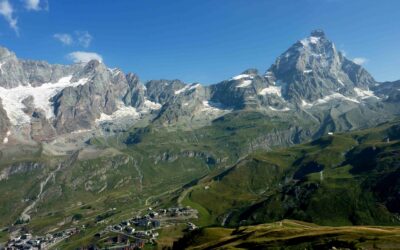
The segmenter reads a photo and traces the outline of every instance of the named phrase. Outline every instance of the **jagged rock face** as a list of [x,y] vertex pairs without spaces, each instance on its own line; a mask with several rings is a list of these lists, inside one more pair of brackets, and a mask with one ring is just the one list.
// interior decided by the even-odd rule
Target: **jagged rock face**
[[31,136],[33,140],[38,141],[51,141],[55,138],[57,134],[56,131],[52,125],[48,120],[45,115],[43,111],[39,109],[35,109],[33,113],[32,112],[31,127]]
[[354,87],[360,87],[366,89],[376,83],[375,80],[371,77],[369,73],[360,66],[345,58],[342,53],[338,52],[333,43],[326,38],[325,34],[321,31],[313,31],[309,37],[297,42],[277,59],[267,72],[265,77],[282,87],[282,95],[290,101],[299,102],[302,100],[311,101],[311,102],[335,92],[351,92]]
[[179,80],[151,80],[153,81],[149,81],[146,83],[147,95],[148,99],[153,102],[159,103],[163,105],[164,104],[173,98],[176,94],[176,92],[182,89],[186,86],[186,84]]
[[20,85],[27,85],[27,82],[25,80],[25,74],[18,59],[17,59],[15,54],[4,48],[0,47],[0,86],[6,88],[11,88],[16,87]]
[[3,109],[6,119],[2,119],[3,128],[6,120],[14,126],[22,127],[26,134],[30,134],[33,139],[41,141],[54,138],[56,132],[62,134],[78,130],[94,128],[96,120],[103,114],[110,115],[122,106],[131,106],[139,109],[144,106],[146,99],[146,89],[140,82],[137,76],[133,74],[126,75],[118,69],[109,69],[103,64],[95,60],[85,64],[76,64],[68,66],[58,65],[51,65],[46,62],[38,61],[20,60],[12,52],[0,47],[0,96],[7,104]]
[[400,100],[400,81],[396,81],[392,82],[386,82],[379,84],[375,85],[372,89],[377,95],[391,103],[399,102]]
[[45,83],[56,82],[61,78],[65,76],[70,75],[74,72],[80,69],[82,65],[77,64],[69,66],[61,65],[50,65],[49,63],[42,61],[22,60],[18,59],[14,53],[4,48],[0,47],[0,87],[8,88],[13,88],[19,86],[25,86],[30,85],[34,87],[40,86]]
[[[126,80],[128,85],[128,89],[124,97],[124,103],[127,105],[137,108],[141,108],[145,104],[146,96],[146,90],[145,86],[141,84],[139,79],[137,75],[130,73],[126,76]],[[118,79],[117,82],[121,82],[122,79]]]
[[184,85],[179,89],[175,90],[173,95],[170,95],[167,100],[169,100],[162,107],[154,121],[161,124],[166,125],[181,123],[191,124],[190,126],[196,126],[196,124],[192,124],[200,122],[199,119],[204,121],[216,114],[212,111],[218,112],[216,108],[213,110],[208,101],[209,99],[209,89],[205,87],[200,84],[192,84],[190,85]]
[[217,84],[211,86],[211,101],[222,104],[224,106],[229,107],[233,109],[242,109],[246,107],[257,107],[259,103],[257,101],[260,97],[259,95],[262,89],[266,88],[270,85],[267,79],[258,75],[258,71],[253,69],[249,69],[241,73],[241,74],[230,79]]
[[105,66],[96,60],[93,60],[86,65],[82,71],[72,77],[73,82],[82,79],[87,79],[87,83],[76,87],[68,87],[64,89],[57,95],[53,99],[56,119],[55,127],[59,133],[71,132],[80,129],[89,129],[94,126],[94,121],[103,113],[110,115],[118,109],[118,101],[122,102],[123,94],[127,92],[128,85],[123,82],[113,82],[112,74]]

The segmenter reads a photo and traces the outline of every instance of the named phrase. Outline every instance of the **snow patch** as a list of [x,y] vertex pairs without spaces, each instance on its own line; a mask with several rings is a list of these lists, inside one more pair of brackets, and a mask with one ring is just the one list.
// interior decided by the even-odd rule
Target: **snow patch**
[[222,104],[218,103],[216,103],[208,101],[203,101],[202,104],[203,104],[203,108],[202,111],[212,112],[216,112],[227,111],[229,110],[224,109]]
[[282,96],[281,91],[281,87],[273,86],[269,86],[269,87],[262,89],[259,93],[259,95],[262,95],[273,94],[277,95],[281,97]]
[[345,85],[342,80],[338,79],[337,79],[339,83],[343,86],[345,86]]
[[320,37],[316,37],[312,36],[301,40],[300,42],[301,42],[303,46],[307,47],[311,44],[316,44],[320,41]]
[[345,96],[339,93],[333,93],[333,94],[326,96],[311,103],[307,103],[305,100],[301,100],[301,105],[306,108],[309,108],[313,106],[318,105],[329,103],[330,101],[340,99],[356,103],[360,103],[358,100],[351,98]]
[[235,87],[240,88],[244,88],[249,86],[250,84],[251,86],[252,80],[243,80],[240,84]]
[[7,144],[9,142],[9,138],[7,138],[11,135],[11,131],[8,130],[6,133],[6,136],[3,140],[3,144]]
[[374,95],[373,91],[369,90],[364,90],[360,88],[354,88],[355,93],[356,91],[357,96],[361,98],[362,99],[364,99],[371,98],[371,97],[379,99],[378,97]]
[[201,86],[200,84],[190,84],[192,85],[187,85],[181,89],[177,90],[174,92],[176,96],[177,95],[178,95],[185,92],[189,90],[195,89]]
[[7,138],[11,135],[11,131],[8,130],[6,134],[6,136],[3,140],[3,144],[7,144],[9,142],[9,138]]
[[290,111],[290,109],[286,107],[282,109],[277,109],[270,106],[269,105],[269,109],[273,111],[281,112]]
[[253,79],[254,77],[254,76],[247,74],[242,74],[232,77],[231,81],[232,80],[236,80],[247,79]]
[[109,70],[112,74],[114,78],[116,76],[120,73],[122,73],[122,71],[120,69],[116,68],[111,68],[113,69],[109,68]]
[[144,106],[149,109],[152,110],[158,110],[163,106],[159,103],[153,102],[149,100],[146,99],[144,102]]
[[302,99],[301,102],[301,106],[306,107],[312,106],[312,104],[307,102],[306,101]]
[[83,85],[89,80],[85,78],[80,80],[76,82],[71,83],[72,76],[73,75],[61,78],[58,82],[54,83],[45,83],[40,86],[36,87],[30,86],[19,86],[15,88],[9,89],[4,88],[0,86],[0,97],[3,101],[3,105],[8,117],[13,125],[18,125],[25,124],[30,122],[30,117],[22,111],[26,107],[22,102],[26,97],[32,96],[34,99],[33,103],[35,108],[39,108],[45,111],[46,118],[50,118],[54,116],[53,103],[49,100],[63,89],[67,87],[75,87],[81,85]]
[[309,39],[310,43],[315,44],[317,44],[319,42],[320,38],[321,37],[317,37],[311,36]]
[[314,71],[312,70],[304,70],[303,73],[308,74],[308,73],[312,73]]
[[187,84],[186,86],[180,89],[175,91],[174,94],[177,95],[178,95],[184,92],[188,89],[189,86]]
[[101,114],[99,118],[95,120],[96,123],[100,123],[108,121],[112,121],[127,117],[135,118],[139,118],[140,117],[140,113],[136,110],[136,108],[130,106],[126,106],[122,103],[117,106],[119,106],[117,111],[116,111],[110,115],[108,115],[104,113]]
[[139,119],[143,116],[141,115],[147,113],[152,110],[157,110],[161,108],[162,106],[161,104],[157,103],[151,101],[146,99],[144,102],[144,104],[143,108],[139,110],[131,106],[127,106],[122,102],[118,103],[118,109],[110,115],[103,113],[101,114],[99,118],[94,121],[98,124],[100,124],[105,122],[116,121],[129,118],[130,119]]
[[71,132],[71,134],[77,134],[90,132],[93,130],[91,129],[79,129],[81,130],[76,130]]

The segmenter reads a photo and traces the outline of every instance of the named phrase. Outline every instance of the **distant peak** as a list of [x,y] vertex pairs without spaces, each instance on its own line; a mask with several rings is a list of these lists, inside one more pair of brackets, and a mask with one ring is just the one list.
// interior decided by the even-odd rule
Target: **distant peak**
[[315,29],[317,30],[313,30],[310,35],[310,36],[314,37],[318,37],[321,38],[325,37],[325,32],[321,29]]
[[6,59],[10,57],[15,57],[15,54],[11,51],[4,47],[1,47],[0,45],[0,61],[4,59]]
[[258,74],[258,70],[253,68],[249,68],[251,69],[248,69],[241,73],[244,74],[253,75],[257,75]]

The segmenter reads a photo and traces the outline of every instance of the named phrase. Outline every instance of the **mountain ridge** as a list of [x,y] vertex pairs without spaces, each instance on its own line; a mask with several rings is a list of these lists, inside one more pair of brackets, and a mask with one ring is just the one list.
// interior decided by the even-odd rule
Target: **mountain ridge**
[[[270,67],[261,76],[256,69],[249,69],[232,78],[207,86],[197,83],[187,84],[179,80],[152,80],[142,83],[137,75],[130,73],[125,73],[118,69],[111,69],[95,59],[85,64],[61,65],[51,65],[45,62],[18,59],[14,53],[4,48],[0,48],[0,98],[2,102],[1,112],[3,121],[0,125],[0,139],[5,140],[7,132],[12,134],[6,138],[10,144],[51,142],[69,133],[78,133],[91,131],[97,134],[117,130],[125,130],[136,124],[163,126],[188,129],[210,125],[212,120],[236,110],[252,110],[270,113],[304,112],[321,123],[321,127],[327,126],[319,116],[327,109],[342,106],[335,113],[345,115],[346,110],[353,112],[366,112],[373,116],[379,106],[397,102],[395,85],[376,82],[366,70],[343,56],[321,30],[315,30],[307,37],[294,43],[286,52],[282,53]],[[388,112],[382,112],[387,116],[393,116],[394,108],[387,108]],[[356,123],[347,127],[355,129],[361,125]]]

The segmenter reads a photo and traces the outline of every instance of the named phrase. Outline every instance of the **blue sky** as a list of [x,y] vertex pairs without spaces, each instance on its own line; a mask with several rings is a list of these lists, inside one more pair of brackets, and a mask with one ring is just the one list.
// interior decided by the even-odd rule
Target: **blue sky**
[[257,68],[263,73],[277,57],[296,41],[308,35],[312,29],[322,28],[339,49],[344,51],[350,59],[358,58],[378,81],[400,79],[400,1],[394,0],[242,0],[113,0],[0,0],[0,44],[14,51],[19,57],[65,64],[99,55],[109,67],[118,67],[127,72],[136,72],[142,80],[157,79],[180,79],[188,82],[215,83],[239,73],[248,68]]

